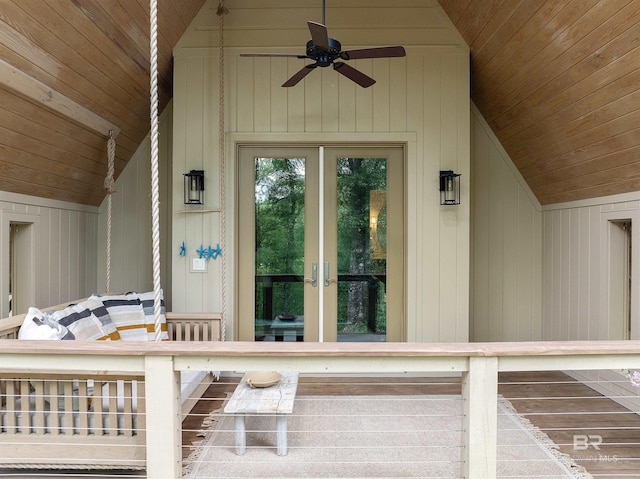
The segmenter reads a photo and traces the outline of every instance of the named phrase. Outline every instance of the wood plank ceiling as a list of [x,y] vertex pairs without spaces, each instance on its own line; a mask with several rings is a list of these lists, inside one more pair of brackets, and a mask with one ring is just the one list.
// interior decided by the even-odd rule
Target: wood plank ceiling
[[[107,141],[110,128],[117,132],[116,175],[122,170],[149,130],[149,0],[0,0],[0,190],[21,193],[87,205],[99,205],[105,197],[103,185],[107,169]],[[158,26],[159,107],[163,109],[172,95],[172,49],[203,4],[205,0],[159,0]]]
[[640,0],[438,0],[470,47],[472,67],[472,99],[542,204],[550,204],[640,190]]
[[[542,204],[548,204],[640,190],[640,0],[438,0],[471,49],[472,75],[472,98]],[[106,172],[106,142],[109,128],[117,128],[116,175],[121,171],[149,130],[148,0],[0,0],[0,190],[29,194],[87,205],[99,205],[105,196],[103,183]],[[172,48],[206,0],[159,0],[159,31],[160,109],[172,95]]]

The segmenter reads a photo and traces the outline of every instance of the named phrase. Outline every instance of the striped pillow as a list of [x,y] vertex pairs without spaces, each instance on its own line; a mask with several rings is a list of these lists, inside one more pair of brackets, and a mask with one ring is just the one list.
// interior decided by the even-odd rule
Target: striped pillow
[[70,333],[72,333],[76,340],[84,340],[88,341],[97,340],[119,340],[120,336],[115,326],[110,320],[106,319],[101,320],[94,314],[91,308],[96,308],[99,306],[94,302],[83,301],[82,303],[71,305],[62,310],[52,311],[48,317],[67,328]]
[[81,308],[91,309],[90,310],[100,322],[102,326],[108,333],[112,341],[113,340],[120,340],[121,338],[120,334],[110,316],[102,301],[101,301],[91,297],[77,304]]
[[119,333],[122,340],[135,341],[146,341],[148,336],[146,321],[143,309],[137,293],[128,293],[123,295],[106,295],[102,296],[92,295],[89,299],[100,301],[103,305]]
[[[156,336],[154,304],[154,292],[149,292],[145,293],[140,293],[138,296],[144,312],[148,335],[148,340],[152,341],[156,340]],[[169,339],[167,329],[165,313],[165,305],[163,297],[163,292],[161,289],[160,296],[160,303],[161,307],[160,320],[160,329],[161,331],[159,339],[165,341]]]

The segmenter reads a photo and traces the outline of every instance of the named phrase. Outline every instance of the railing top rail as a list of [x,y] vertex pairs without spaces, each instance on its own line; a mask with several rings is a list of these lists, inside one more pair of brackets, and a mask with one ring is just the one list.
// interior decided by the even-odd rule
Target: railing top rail
[[267,342],[185,342],[175,341],[153,342],[133,342],[125,341],[103,342],[61,341],[34,341],[6,339],[0,341],[0,354],[37,355],[73,355],[122,356],[180,356],[201,357],[208,356],[231,357],[303,357],[308,356],[345,357],[500,357],[629,355],[640,354],[640,340],[603,341],[550,341],[528,342],[464,343],[359,343]]

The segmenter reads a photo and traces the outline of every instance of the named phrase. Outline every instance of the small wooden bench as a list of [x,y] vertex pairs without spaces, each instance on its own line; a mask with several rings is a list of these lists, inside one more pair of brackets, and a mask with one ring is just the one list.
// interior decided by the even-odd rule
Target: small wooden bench
[[277,454],[281,456],[287,455],[287,415],[292,413],[294,404],[298,381],[298,372],[282,372],[282,379],[275,385],[265,388],[252,388],[243,377],[224,409],[226,414],[234,414],[236,454],[243,455],[246,450],[246,441],[245,418],[247,414],[259,415],[276,414],[276,434]]

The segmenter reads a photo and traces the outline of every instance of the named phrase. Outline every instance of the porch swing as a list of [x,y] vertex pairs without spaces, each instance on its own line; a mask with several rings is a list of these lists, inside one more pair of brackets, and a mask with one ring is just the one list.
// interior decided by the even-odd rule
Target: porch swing
[[[0,468],[19,469],[146,469],[145,387],[143,375],[117,372],[115,366],[104,371],[74,375],[54,372],[15,375],[0,371]],[[111,130],[107,142],[108,169],[104,184],[107,192],[106,296],[93,295],[81,301],[48,308],[42,312],[32,307],[27,313],[0,320],[0,339],[23,339],[24,325],[29,324],[44,339],[87,339],[65,336],[68,332],[102,334],[91,339],[111,340],[126,339],[140,340],[215,341],[225,338],[223,313],[164,313],[160,275],[158,135],[157,0],[150,0],[150,50],[151,128],[153,293],[111,295],[111,224],[112,194],[116,192],[114,179],[115,137]],[[207,388],[212,378],[211,371],[186,371],[181,373],[182,415],[183,419]],[[135,312],[143,320],[140,329],[121,323],[122,329],[118,329],[118,315],[127,316],[136,300],[140,307]],[[221,230],[224,242],[224,218]],[[91,324],[78,325],[88,319]],[[225,175],[221,170],[222,184]]]

